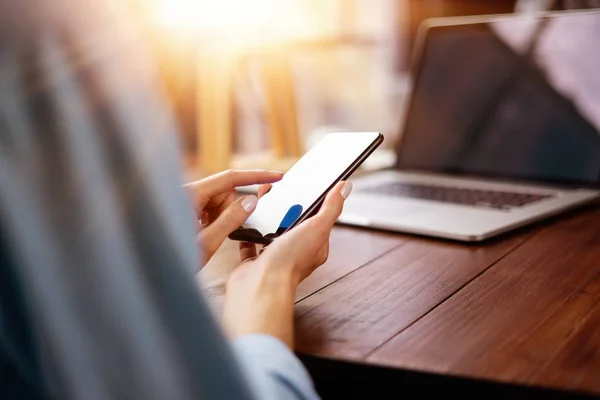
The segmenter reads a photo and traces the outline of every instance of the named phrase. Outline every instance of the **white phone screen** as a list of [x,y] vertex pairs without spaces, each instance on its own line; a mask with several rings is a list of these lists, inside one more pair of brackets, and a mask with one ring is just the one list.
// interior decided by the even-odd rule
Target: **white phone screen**
[[242,227],[257,229],[263,236],[277,232],[279,227],[287,228],[310,207],[316,202],[319,198],[380,136],[378,132],[343,132],[328,134],[314,146],[297,162],[290,168],[281,181],[275,183],[270,191],[260,199],[254,212],[247,220]]

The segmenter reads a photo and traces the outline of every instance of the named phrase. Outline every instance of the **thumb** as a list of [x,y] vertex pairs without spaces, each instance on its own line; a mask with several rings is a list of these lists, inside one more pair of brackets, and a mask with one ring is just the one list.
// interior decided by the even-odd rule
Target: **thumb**
[[327,195],[325,200],[318,213],[316,218],[321,220],[322,225],[329,228],[332,227],[340,215],[343,209],[344,202],[351,192],[353,187],[352,183],[347,181],[342,181],[337,184]]
[[216,252],[228,235],[241,226],[252,213],[256,207],[258,201],[257,197],[252,195],[242,197],[233,203],[223,211],[215,221],[201,231],[201,238],[205,251],[208,253],[204,256],[208,259]]

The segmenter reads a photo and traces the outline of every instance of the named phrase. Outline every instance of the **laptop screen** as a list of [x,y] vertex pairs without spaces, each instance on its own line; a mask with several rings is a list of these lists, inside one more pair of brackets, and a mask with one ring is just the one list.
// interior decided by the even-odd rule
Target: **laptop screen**
[[398,146],[398,167],[404,169],[558,182],[595,186],[600,182],[600,43],[600,13],[562,13],[535,17],[517,16],[505,17],[492,22],[430,27],[426,32],[414,74],[414,84],[403,133]]

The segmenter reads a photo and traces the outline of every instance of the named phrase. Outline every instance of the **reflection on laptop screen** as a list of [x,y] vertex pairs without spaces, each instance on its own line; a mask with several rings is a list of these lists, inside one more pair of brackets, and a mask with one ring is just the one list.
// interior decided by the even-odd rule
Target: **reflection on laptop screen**
[[546,17],[516,17],[485,23],[433,27],[428,31],[415,80],[415,85],[399,150],[399,168],[554,181],[594,184],[600,182],[600,53],[597,40],[600,36],[600,12]]

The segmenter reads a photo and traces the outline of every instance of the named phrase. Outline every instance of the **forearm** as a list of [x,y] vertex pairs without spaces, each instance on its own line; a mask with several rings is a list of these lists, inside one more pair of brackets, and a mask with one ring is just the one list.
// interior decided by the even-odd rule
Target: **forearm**
[[290,274],[291,269],[281,265],[271,266],[261,264],[247,265],[242,264],[233,274],[228,281],[223,313],[223,324],[232,340],[234,349],[249,383],[259,399],[318,399],[311,379],[304,367],[293,352],[294,316],[294,303],[297,280]]
[[[223,314],[223,324],[230,337],[234,339],[249,334],[265,334],[275,337],[293,349],[294,339],[294,304],[296,283],[290,273],[282,266],[253,265],[249,266],[243,265],[235,271],[228,281]],[[252,280],[240,275],[252,272]],[[246,271],[244,267],[252,267],[254,271]],[[256,273],[256,269],[261,269],[260,273]],[[237,282],[243,280],[243,285]],[[280,268],[274,272],[273,268]]]

